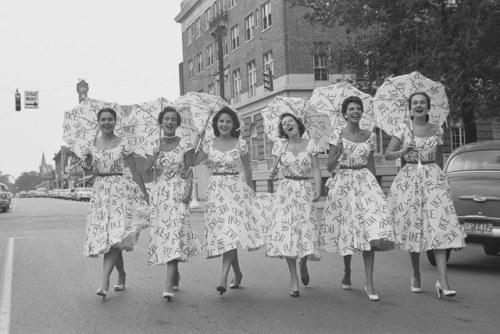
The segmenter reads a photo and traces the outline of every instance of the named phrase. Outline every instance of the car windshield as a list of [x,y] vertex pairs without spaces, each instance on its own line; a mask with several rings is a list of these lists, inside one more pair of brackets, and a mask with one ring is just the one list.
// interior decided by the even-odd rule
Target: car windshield
[[493,170],[500,171],[500,150],[485,150],[481,151],[472,151],[459,154],[453,157],[450,161],[447,167],[447,172],[454,172],[474,170]]

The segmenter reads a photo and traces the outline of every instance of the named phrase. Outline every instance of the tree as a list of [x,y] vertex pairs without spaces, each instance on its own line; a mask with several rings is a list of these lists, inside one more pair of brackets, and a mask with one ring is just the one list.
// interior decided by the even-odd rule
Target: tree
[[8,174],[3,174],[0,170],[0,183],[2,183],[8,186],[11,191],[15,191],[14,183],[13,185],[9,180],[11,176]]
[[32,172],[23,172],[15,181],[15,185],[19,191],[27,191],[35,189],[36,186],[42,182],[43,182],[43,179],[41,178],[39,173],[35,171],[30,171]]
[[294,5],[310,9],[304,17],[312,23],[319,23],[326,27],[339,26],[344,27],[348,36],[340,47],[344,62],[348,58],[348,65],[355,71],[363,89],[369,93],[373,93],[372,84],[380,85],[386,76],[405,74],[417,70],[427,77],[445,84],[450,102],[451,115],[453,119],[462,119],[466,130],[466,142],[476,141],[475,118],[480,117],[492,117],[500,114],[500,27],[500,1],[496,0],[285,0]]

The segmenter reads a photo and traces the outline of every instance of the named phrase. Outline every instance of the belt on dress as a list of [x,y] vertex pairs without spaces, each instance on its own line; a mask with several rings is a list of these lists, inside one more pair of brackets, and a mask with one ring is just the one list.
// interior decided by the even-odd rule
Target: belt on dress
[[123,173],[99,173],[98,176],[101,177],[116,176],[123,176]]
[[358,166],[340,166],[340,169],[346,169],[357,170],[362,169],[367,167],[367,165],[362,165]]
[[285,179],[295,180],[300,181],[304,180],[308,180],[310,179],[309,177],[293,176],[284,176]]
[[[435,161],[431,160],[433,161],[420,161],[420,162],[422,165],[426,165],[435,163]],[[406,161],[407,164],[418,164],[419,162],[417,161]]]
[[215,172],[211,174],[214,176],[224,176],[235,175],[239,175],[239,172]]

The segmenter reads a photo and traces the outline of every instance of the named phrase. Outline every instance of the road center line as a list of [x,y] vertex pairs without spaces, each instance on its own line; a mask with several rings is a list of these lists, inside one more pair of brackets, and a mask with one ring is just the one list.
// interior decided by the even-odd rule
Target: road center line
[[2,286],[0,304],[0,334],[9,334],[10,330],[10,322],[12,282],[13,264],[14,242],[14,238],[9,238],[6,249],[4,267],[2,278]]

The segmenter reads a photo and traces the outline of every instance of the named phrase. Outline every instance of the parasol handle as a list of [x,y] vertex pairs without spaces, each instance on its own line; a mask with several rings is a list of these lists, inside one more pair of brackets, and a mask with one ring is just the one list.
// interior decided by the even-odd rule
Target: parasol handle
[[274,164],[270,172],[271,176],[272,175],[276,173],[279,166],[281,162],[282,157],[285,153],[287,147],[289,143],[290,142],[287,142],[278,158]]
[[220,96],[215,103],[213,108],[211,108],[210,112],[204,125],[200,134],[200,137],[195,149],[194,153],[191,157],[190,161],[187,163],[183,178],[187,178],[187,177],[192,170],[195,157],[200,150],[201,145],[204,139],[206,134],[206,130],[210,119],[215,111],[215,107],[220,99]]

